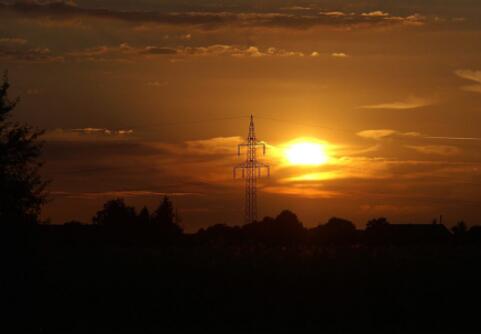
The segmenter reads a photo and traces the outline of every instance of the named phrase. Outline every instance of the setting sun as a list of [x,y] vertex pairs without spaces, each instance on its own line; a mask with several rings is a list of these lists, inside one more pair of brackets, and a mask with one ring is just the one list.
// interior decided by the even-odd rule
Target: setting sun
[[290,144],[284,151],[285,156],[289,164],[294,165],[308,165],[312,166],[325,164],[329,159],[325,147],[322,143],[311,141],[303,141]]

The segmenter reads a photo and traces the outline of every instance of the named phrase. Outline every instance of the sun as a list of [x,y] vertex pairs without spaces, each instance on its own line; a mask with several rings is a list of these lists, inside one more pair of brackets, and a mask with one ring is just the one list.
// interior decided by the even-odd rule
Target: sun
[[288,145],[284,150],[284,154],[288,163],[291,165],[295,165],[314,166],[325,164],[329,161],[329,157],[326,151],[326,146],[322,143],[311,140],[304,140],[300,141],[297,141]]

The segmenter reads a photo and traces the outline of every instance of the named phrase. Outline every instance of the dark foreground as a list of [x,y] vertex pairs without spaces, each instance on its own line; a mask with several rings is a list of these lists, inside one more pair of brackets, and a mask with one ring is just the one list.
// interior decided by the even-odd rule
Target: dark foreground
[[481,331],[480,307],[481,295],[481,245],[477,242],[451,240],[442,242],[393,244],[356,239],[348,243],[338,242],[321,244],[308,239],[278,242],[243,239],[231,231],[179,236],[175,239],[161,240],[151,235],[130,232],[114,233],[108,230],[93,226],[37,227],[25,229],[11,229],[2,234],[2,265],[1,290],[4,320],[0,326],[14,326],[15,332],[38,333],[185,333],[211,332],[234,333],[361,333],[473,333]]

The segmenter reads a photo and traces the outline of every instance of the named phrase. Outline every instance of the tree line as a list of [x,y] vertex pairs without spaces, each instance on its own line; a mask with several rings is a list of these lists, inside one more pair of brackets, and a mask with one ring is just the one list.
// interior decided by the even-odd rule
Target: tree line
[[[41,178],[39,171],[42,165],[40,157],[43,145],[41,138],[43,131],[12,120],[12,113],[19,102],[19,98],[11,99],[8,94],[10,86],[6,72],[0,87],[0,221],[8,224],[25,225],[39,223],[41,209],[48,199],[46,188],[49,182]],[[449,233],[441,227],[415,226],[405,227],[393,226],[384,218],[378,218],[368,221],[364,232],[358,231],[352,222],[341,218],[332,218],[326,223],[309,230],[300,223],[295,214],[289,211],[284,211],[274,218],[266,217],[260,221],[242,227],[232,227],[225,225],[217,225],[198,231],[199,236],[207,236],[238,239],[248,235],[258,241],[277,240],[284,243],[311,240],[340,243],[355,243],[361,240],[393,240],[403,234],[407,237],[427,241],[430,235],[432,240],[446,239]],[[169,197],[164,197],[152,214],[145,206],[138,212],[121,198],[107,201],[92,219],[93,225],[119,230],[139,229],[150,230],[154,233],[159,233],[166,237],[183,235],[180,225],[180,218]],[[462,220],[452,228],[452,234],[459,240],[474,240],[479,233],[479,228],[475,226],[469,230]],[[71,221],[67,225],[79,225],[79,222]]]

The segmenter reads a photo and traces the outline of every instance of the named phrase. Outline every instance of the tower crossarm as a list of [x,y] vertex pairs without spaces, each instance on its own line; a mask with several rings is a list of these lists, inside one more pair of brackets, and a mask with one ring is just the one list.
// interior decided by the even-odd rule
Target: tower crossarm
[[242,178],[246,177],[245,176],[245,170],[248,169],[254,170],[256,171],[258,176],[261,176],[262,169],[265,169],[267,172],[267,176],[270,176],[270,165],[258,161],[255,161],[251,162],[244,162],[236,165],[233,169],[233,175],[235,179],[237,176],[237,172],[238,170],[242,170]]
[[253,141],[253,142],[238,144],[238,156],[242,155],[241,154],[241,151],[243,147],[252,148],[261,148],[264,156],[266,153],[266,145],[264,142],[258,141]]

